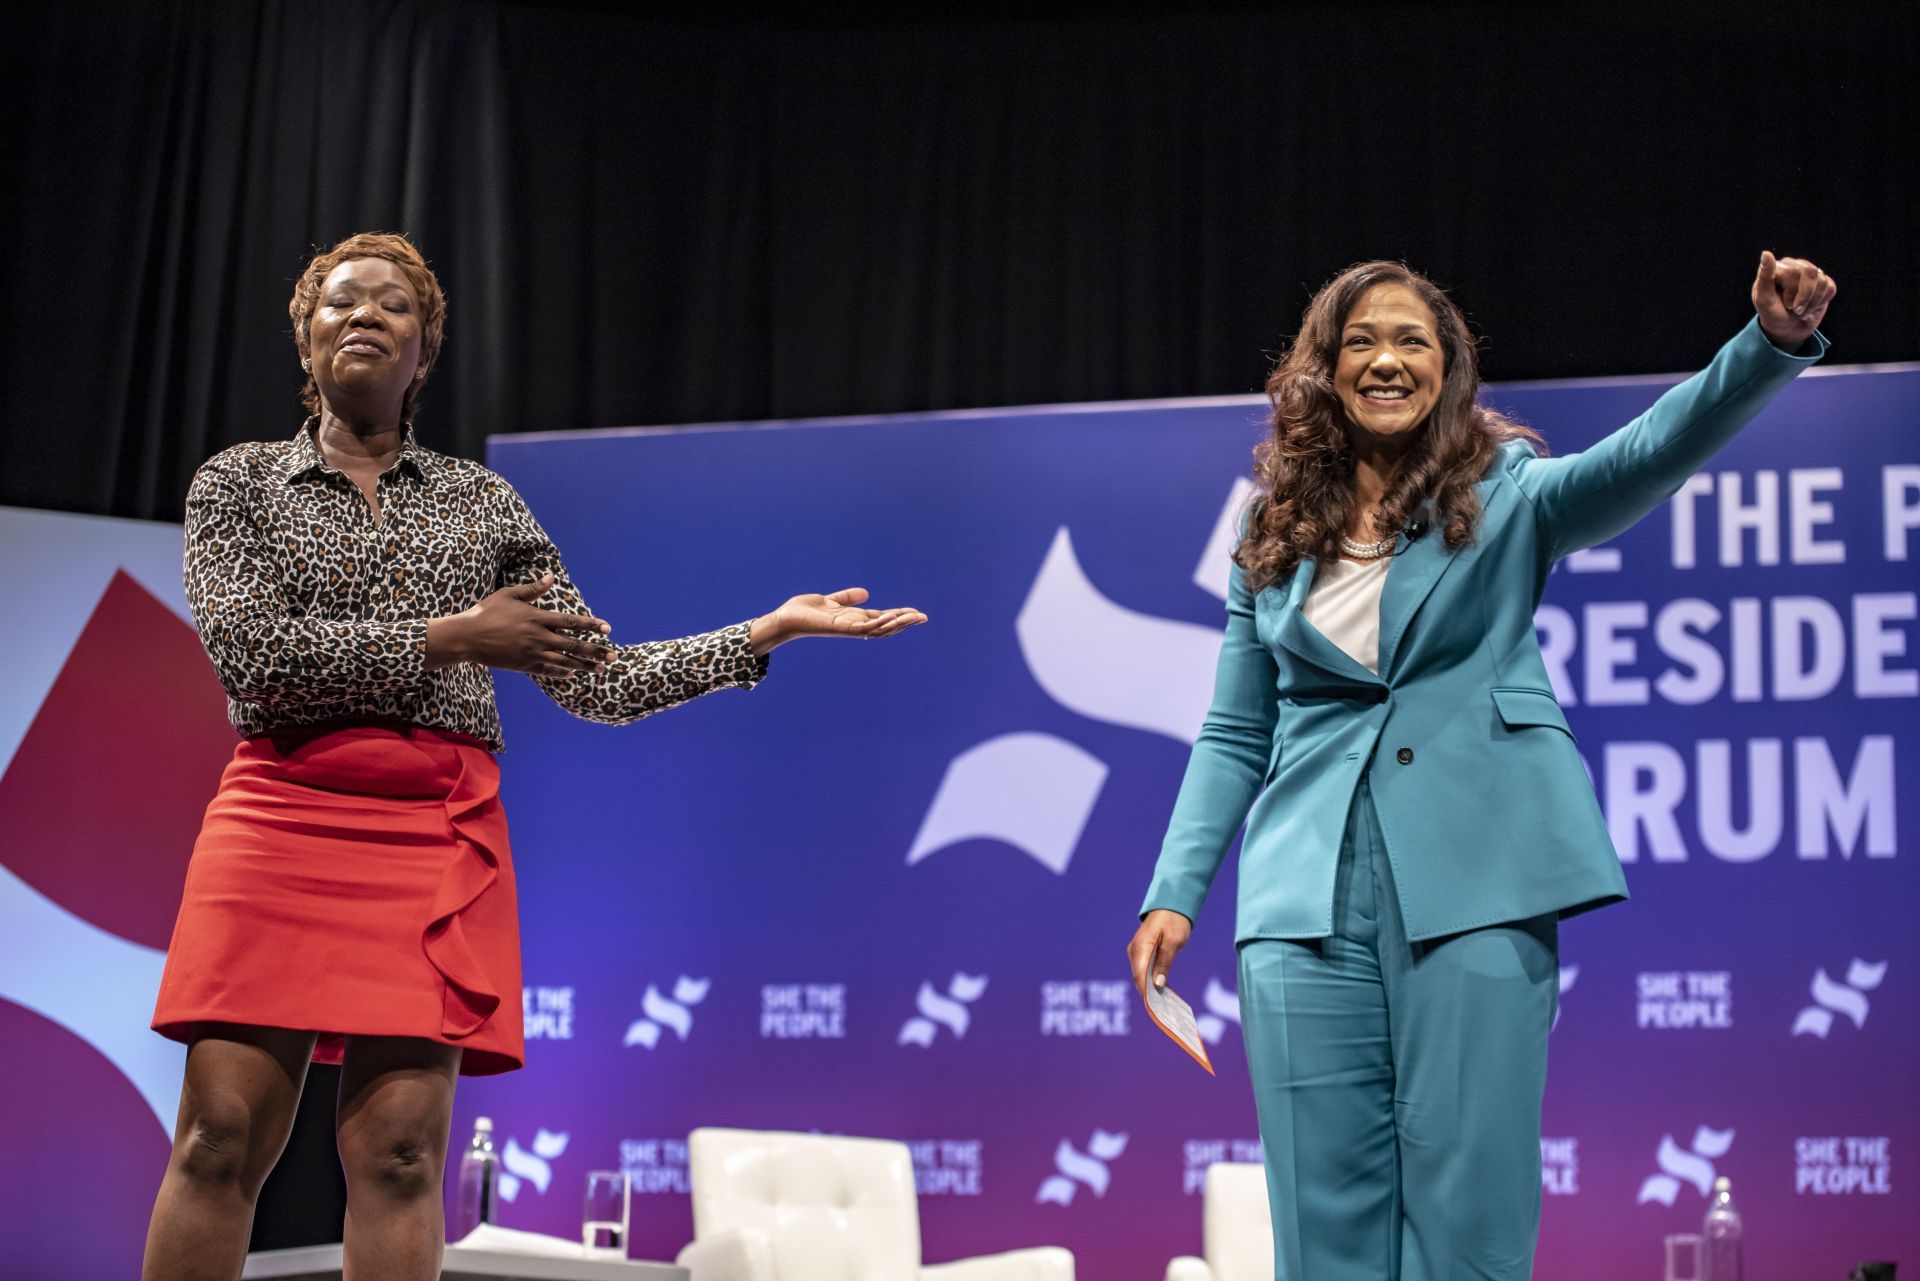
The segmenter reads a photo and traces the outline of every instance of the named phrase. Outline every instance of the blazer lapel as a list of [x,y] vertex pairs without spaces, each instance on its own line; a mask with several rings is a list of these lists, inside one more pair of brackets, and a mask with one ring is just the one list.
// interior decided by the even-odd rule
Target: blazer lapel
[[[1430,527],[1421,539],[1409,541],[1403,532],[1382,592],[1381,607],[1380,673],[1384,680],[1392,674],[1394,661],[1418,612],[1446,571],[1473,548],[1464,548],[1458,553],[1449,551],[1439,530]],[[1501,485],[1497,476],[1475,486],[1482,501],[1482,519],[1475,541],[1483,544],[1499,536],[1500,529],[1515,512],[1515,492],[1511,485]]]
[[1383,679],[1392,672],[1394,658],[1414,616],[1455,558],[1446,548],[1444,537],[1431,528],[1421,539],[1409,540],[1403,532],[1383,585],[1380,604],[1380,633],[1379,668]]
[[1290,581],[1286,597],[1286,608],[1296,612],[1303,607],[1317,573],[1317,558],[1310,556],[1303,558],[1297,566]]

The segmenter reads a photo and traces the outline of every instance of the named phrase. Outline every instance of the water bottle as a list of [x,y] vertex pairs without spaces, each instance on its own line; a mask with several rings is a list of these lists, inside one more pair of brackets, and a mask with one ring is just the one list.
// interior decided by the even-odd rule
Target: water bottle
[[1715,1180],[1702,1232],[1703,1281],[1743,1281],[1742,1242],[1742,1220],[1732,1200],[1730,1180],[1724,1176]]
[[460,1160],[452,1241],[459,1242],[480,1224],[494,1222],[497,1204],[495,1197],[498,1160],[493,1143],[493,1124],[489,1117],[478,1117],[472,1137]]

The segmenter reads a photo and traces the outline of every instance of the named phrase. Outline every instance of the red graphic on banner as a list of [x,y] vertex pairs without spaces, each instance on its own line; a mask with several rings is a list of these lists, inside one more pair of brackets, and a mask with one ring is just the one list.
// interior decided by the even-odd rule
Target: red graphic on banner
[[41,894],[102,929],[156,949],[167,948],[194,837],[236,738],[223,713],[224,697],[194,630],[122,570],[114,574],[0,782],[0,831],[5,833],[4,865]]

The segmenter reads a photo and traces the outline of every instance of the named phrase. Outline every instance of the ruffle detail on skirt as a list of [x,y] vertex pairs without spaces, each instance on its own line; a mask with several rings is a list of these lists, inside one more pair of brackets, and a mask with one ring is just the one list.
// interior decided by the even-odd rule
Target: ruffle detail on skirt
[[[460,917],[498,882],[500,859],[485,837],[489,828],[499,829],[497,779],[475,778],[475,758],[462,753],[459,774],[444,804],[458,847],[435,892],[422,941],[427,958],[446,983],[441,1030],[452,1041],[472,1035],[487,1024],[503,1000],[468,939]],[[487,766],[493,766],[492,757],[484,757]]]

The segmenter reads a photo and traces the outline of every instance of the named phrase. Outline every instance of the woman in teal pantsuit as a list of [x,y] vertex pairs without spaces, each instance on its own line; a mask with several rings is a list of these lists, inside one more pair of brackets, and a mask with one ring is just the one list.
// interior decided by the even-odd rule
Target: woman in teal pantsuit
[[1530,1271],[1540,1212],[1539,1121],[1558,971],[1557,919],[1627,897],[1625,880],[1542,659],[1532,621],[1551,567],[1564,554],[1611,539],[1668,498],[1827,345],[1817,329],[1836,287],[1813,263],[1763,254],[1751,294],[1757,317],[1698,373],[1589,450],[1559,459],[1539,456],[1532,433],[1479,406],[1475,344],[1458,309],[1435,285],[1398,263],[1365,263],[1337,276],[1311,302],[1298,337],[1268,383],[1274,431],[1255,456],[1259,497],[1237,546],[1215,697],[1189,764],[1129,953],[1136,984],[1162,986],[1234,835],[1245,821],[1236,928],[1243,1024],[1272,1197],[1277,1281],[1523,1281]]

